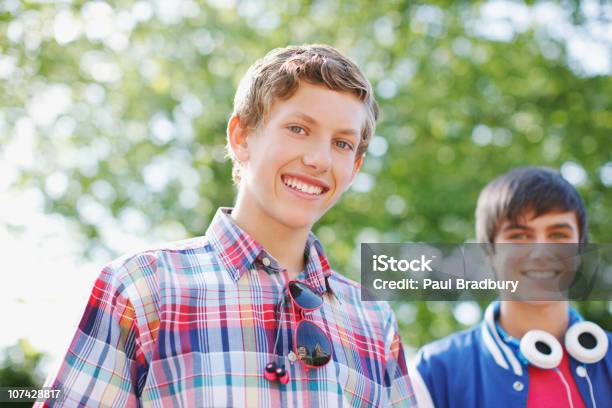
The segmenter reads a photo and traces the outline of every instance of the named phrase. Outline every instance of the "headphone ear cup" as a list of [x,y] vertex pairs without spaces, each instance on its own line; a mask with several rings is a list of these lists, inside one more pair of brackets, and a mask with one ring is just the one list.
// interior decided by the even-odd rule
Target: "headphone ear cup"
[[289,373],[285,370],[284,366],[283,366],[276,368],[276,376],[280,383],[284,385],[288,383],[290,378],[289,377]]
[[579,362],[590,364],[598,362],[606,355],[609,345],[609,341],[607,336],[603,329],[593,322],[583,321],[574,324],[566,331],[564,342],[568,353]]
[[522,337],[520,343],[520,351],[530,364],[543,369],[551,369],[557,367],[561,362],[563,354],[562,348],[558,340],[550,334],[541,330],[531,330]]
[[266,365],[264,372],[264,378],[265,378],[270,381],[276,381],[277,379],[276,372],[277,366],[275,362],[271,362]]

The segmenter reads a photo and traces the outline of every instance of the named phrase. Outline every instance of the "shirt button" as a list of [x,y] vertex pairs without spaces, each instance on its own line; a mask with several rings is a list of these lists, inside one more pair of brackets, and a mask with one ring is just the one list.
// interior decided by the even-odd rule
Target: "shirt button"
[[520,392],[524,389],[524,387],[523,383],[519,381],[515,381],[513,384],[514,391],[515,390]]
[[271,262],[269,258],[265,257],[262,260],[263,265],[267,267],[268,266],[270,266]]
[[586,368],[582,366],[578,366],[576,369],[576,374],[580,377],[584,378],[587,375]]
[[293,363],[294,362],[297,360],[297,356],[292,350],[290,353],[289,351],[287,358],[288,356],[289,361]]

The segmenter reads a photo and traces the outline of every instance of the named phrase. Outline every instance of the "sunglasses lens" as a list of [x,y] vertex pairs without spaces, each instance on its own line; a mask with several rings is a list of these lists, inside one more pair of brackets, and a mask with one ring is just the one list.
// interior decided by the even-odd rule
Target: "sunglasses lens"
[[297,354],[302,362],[311,366],[318,367],[323,366],[329,362],[331,358],[331,345],[327,337],[320,327],[309,321],[304,320],[299,323],[296,335]]
[[294,281],[289,283],[289,289],[292,297],[297,305],[304,309],[310,310],[318,308],[322,304],[323,300],[321,296],[316,293],[309,287],[301,282]]

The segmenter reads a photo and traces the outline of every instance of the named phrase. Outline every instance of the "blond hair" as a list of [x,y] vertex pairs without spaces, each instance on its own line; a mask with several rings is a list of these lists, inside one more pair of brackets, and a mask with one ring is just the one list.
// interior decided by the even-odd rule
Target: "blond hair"
[[[375,125],[379,115],[379,109],[374,97],[371,85],[355,63],[332,47],[325,45],[302,45],[274,49],[253,64],[241,80],[235,95],[233,115],[239,117],[241,127],[255,129],[264,121],[276,99],[288,99],[296,92],[302,80],[315,85],[323,85],[334,91],[351,93],[364,103],[366,110],[366,121],[361,130],[361,138],[356,157],[360,157],[366,151],[375,129]],[[233,160],[232,178],[237,185],[240,180],[240,165],[233,156],[228,144],[228,154]]]

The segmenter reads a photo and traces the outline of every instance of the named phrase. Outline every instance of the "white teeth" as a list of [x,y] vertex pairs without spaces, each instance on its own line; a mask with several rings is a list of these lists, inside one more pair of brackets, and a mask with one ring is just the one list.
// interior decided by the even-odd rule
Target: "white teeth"
[[553,271],[526,271],[525,274],[528,277],[532,279],[548,279],[552,278],[557,274]]
[[284,184],[290,187],[303,192],[314,195],[318,195],[322,193],[323,188],[318,186],[310,185],[303,182],[294,178],[288,177],[282,179]]

